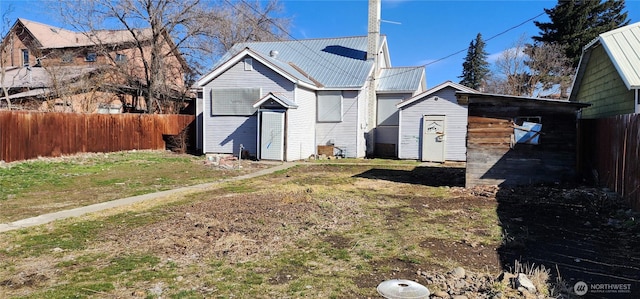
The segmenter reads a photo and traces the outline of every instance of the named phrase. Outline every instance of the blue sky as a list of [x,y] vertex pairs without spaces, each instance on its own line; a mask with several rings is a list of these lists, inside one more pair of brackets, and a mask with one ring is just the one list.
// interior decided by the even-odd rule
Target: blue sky
[[[481,32],[487,44],[486,50],[492,58],[511,46],[523,35],[527,38],[540,32],[531,20],[520,26],[520,24],[543,13],[543,8],[553,8],[558,1],[541,0],[481,1],[407,0],[382,0],[381,19],[381,33],[387,35],[388,42],[393,66],[426,66],[427,82],[428,87],[432,87],[447,80],[458,82],[462,70],[461,66],[470,42]],[[280,0],[284,6],[286,15],[292,17],[291,36],[296,39],[337,37],[367,35],[367,0],[340,1],[334,0]],[[19,17],[63,27],[43,10],[45,0],[0,0],[0,11],[4,11],[9,4],[13,5],[15,11],[9,16],[13,20]],[[626,0],[626,7],[631,23],[640,21],[640,0]],[[535,19],[544,22],[549,21],[545,13]],[[448,58],[434,62],[459,51],[461,52]]]

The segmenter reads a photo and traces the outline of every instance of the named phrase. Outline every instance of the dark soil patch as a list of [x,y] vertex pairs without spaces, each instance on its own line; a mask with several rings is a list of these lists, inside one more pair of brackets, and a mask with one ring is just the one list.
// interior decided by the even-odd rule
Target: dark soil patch
[[560,276],[571,288],[577,281],[583,281],[589,284],[630,284],[631,293],[614,293],[588,294],[597,298],[640,298],[640,223],[639,214],[630,210],[628,206],[613,194],[601,189],[580,186],[541,185],[506,189],[502,189],[495,195],[499,204],[498,212],[505,234],[504,245],[498,250],[504,268],[511,268],[516,259],[524,263],[542,265],[553,270],[551,274]]
[[438,239],[427,239],[420,243],[420,247],[430,251],[433,256],[442,259],[462,262],[464,261],[465,268],[471,269],[488,273],[498,273],[500,270],[500,259],[495,246],[487,246],[462,242],[449,242]]

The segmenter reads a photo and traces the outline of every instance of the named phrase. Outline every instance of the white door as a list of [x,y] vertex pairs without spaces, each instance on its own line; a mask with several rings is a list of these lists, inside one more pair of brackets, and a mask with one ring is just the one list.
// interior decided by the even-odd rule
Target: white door
[[284,135],[285,113],[277,111],[263,111],[261,114],[261,124],[260,147],[260,159],[269,160],[273,160],[284,161]]
[[445,161],[445,115],[424,115],[423,119],[422,134],[422,161],[443,162]]

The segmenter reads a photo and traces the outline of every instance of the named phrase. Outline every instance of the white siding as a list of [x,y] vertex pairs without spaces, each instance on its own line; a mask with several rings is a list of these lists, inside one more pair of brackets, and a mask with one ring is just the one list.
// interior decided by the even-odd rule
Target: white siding
[[343,94],[343,122],[319,123],[316,124],[316,141],[318,145],[325,145],[332,140],[336,147],[346,148],[347,157],[362,157],[358,148],[358,115],[358,93],[353,91],[345,91]]
[[209,117],[205,123],[204,131],[205,135],[204,137],[205,147],[203,150],[206,153],[224,153],[238,155],[240,144],[253,155],[257,155],[257,118],[255,115],[250,117],[238,116],[229,116]]
[[261,88],[261,97],[269,93],[279,94],[295,101],[294,94],[295,85],[272,70],[254,60],[252,70],[245,72],[244,62],[241,61],[217,77],[204,87],[203,114],[203,153],[232,153],[237,154],[240,143],[253,155],[257,155],[257,119],[256,114],[249,117],[211,116],[211,106],[210,89],[215,88]]
[[368,84],[366,84],[365,89],[359,92],[357,104],[358,109],[357,134],[357,157],[366,157],[366,140],[365,135],[370,126],[367,121],[367,103],[366,99],[368,96]]
[[305,159],[316,153],[315,140],[315,134],[316,96],[314,91],[301,88],[297,88],[295,94],[295,101],[298,106],[298,109],[289,109],[287,113],[287,137],[286,161],[292,161]]
[[402,108],[400,112],[400,133],[399,140],[400,146],[398,156],[401,159],[415,159],[419,160],[422,151],[421,128],[422,120],[424,115],[446,115],[446,131],[445,133],[446,151],[445,159],[449,161],[466,161],[466,155],[467,108],[454,103],[451,101],[437,96],[429,95],[429,98],[422,99]]

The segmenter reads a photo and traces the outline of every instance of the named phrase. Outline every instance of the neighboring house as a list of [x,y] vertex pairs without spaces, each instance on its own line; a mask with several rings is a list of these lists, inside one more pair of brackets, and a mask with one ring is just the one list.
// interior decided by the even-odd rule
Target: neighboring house
[[400,125],[398,158],[403,159],[414,159],[424,161],[442,162],[447,161],[466,161],[467,106],[458,104],[455,92],[462,92],[473,93],[478,91],[450,81],[446,81],[426,91],[399,103],[395,106],[399,109],[399,121]]
[[[141,87],[145,85],[143,57],[136,45],[132,33],[127,30],[100,30],[89,33],[76,32],[19,18],[2,41],[2,52],[0,57],[4,71],[4,80],[0,83],[9,91],[9,99],[21,109],[52,110],[84,112],[137,112],[146,110],[144,98]],[[164,59],[164,63],[169,66],[166,74],[169,97],[180,97],[184,84],[184,75],[188,70],[186,63],[179,53],[174,51]],[[151,40],[151,29],[134,30],[137,40]],[[165,47],[169,53],[173,42],[165,35]],[[1,96],[0,104],[6,106],[4,92]],[[150,55],[148,49],[149,45],[145,45],[144,55]]]
[[[305,159],[318,153],[318,146],[334,146],[334,154],[360,158],[373,154],[379,148],[389,154],[395,152],[399,124],[395,104],[424,90],[426,85],[424,67],[392,68],[386,37],[379,34],[379,28],[369,27],[369,36],[265,42],[254,42],[237,44],[225,54],[215,67],[198,81],[198,85],[203,88],[202,129],[204,153],[238,154],[242,148],[259,159],[288,161]],[[379,24],[379,9],[377,14],[370,15],[375,24]]]
[[633,113],[640,113],[640,23],[635,23],[602,34],[584,47],[583,52],[571,92],[570,101],[588,103],[593,105],[582,110],[582,118],[600,118]]
[[555,182],[575,180],[577,172],[576,167],[578,141],[577,116],[580,110],[589,106],[589,104],[547,99],[476,93],[458,92],[457,96],[460,104],[468,106],[468,113],[466,176],[466,187],[481,185],[498,185],[503,186],[532,184],[542,182]]

